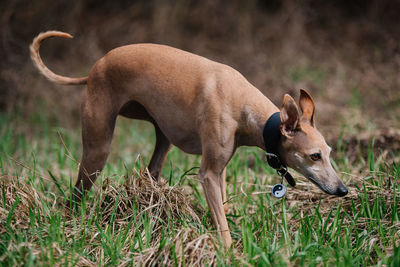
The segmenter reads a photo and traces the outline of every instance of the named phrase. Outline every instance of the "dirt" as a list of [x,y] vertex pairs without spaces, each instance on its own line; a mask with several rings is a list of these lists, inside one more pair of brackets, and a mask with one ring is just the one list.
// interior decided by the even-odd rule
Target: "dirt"
[[[370,151],[373,151],[375,158],[382,157],[393,160],[399,155],[400,151],[400,129],[388,128],[390,129],[386,129],[376,130],[372,132],[361,132],[360,134],[348,136],[344,136],[341,140],[333,139],[329,142],[333,145],[333,151],[336,151],[336,154],[342,150],[348,158],[351,164],[357,161],[361,158],[366,161],[368,160],[368,155]],[[335,153],[332,155],[335,156]]]

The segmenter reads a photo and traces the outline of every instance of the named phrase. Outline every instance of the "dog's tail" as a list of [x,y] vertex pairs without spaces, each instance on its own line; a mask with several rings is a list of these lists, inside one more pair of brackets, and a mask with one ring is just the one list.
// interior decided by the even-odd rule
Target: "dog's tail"
[[34,64],[39,71],[50,81],[58,84],[69,85],[78,85],[87,83],[88,77],[76,78],[72,78],[58,75],[53,72],[49,69],[47,67],[43,62],[40,56],[39,51],[40,46],[42,41],[45,39],[52,37],[73,38],[70,34],[58,31],[46,31],[48,32],[41,33],[35,38],[30,46],[31,59],[32,59]]

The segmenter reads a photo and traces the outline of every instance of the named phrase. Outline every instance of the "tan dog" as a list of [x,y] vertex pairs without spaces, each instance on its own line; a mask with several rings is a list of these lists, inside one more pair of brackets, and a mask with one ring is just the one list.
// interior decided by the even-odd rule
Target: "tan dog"
[[[51,37],[73,38],[69,34],[56,31],[48,31],[37,36],[30,47],[32,60],[41,73],[49,80],[55,83],[67,85],[87,84],[88,86],[82,105],[82,126],[83,152],[77,181],[75,187],[75,195],[79,201],[83,192],[89,190],[96,179],[96,175],[104,166],[110,150],[110,145],[117,116],[121,115],[133,119],[147,120],[154,125],[157,139],[153,155],[148,166],[150,172],[154,179],[158,180],[164,160],[172,144],[190,154],[202,154],[202,158],[199,175],[214,222],[222,237],[225,246],[229,247],[232,242],[224,210],[224,203],[227,199],[226,195],[225,168],[238,146],[257,146],[265,151],[265,141],[263,137],[263,129],[270,116],[279,111],[277,107],[237,71],[230,67],[184,51],[166,46],[154,44],[137,44],[120,47],[109,52],[94,65],[88,77],[78,78],[70,78],[58,75],[49,70],[42,61],[39,54],[40,43],[45,39]],[[329,159],[330,149],[323,137],[314,126],[314,103],[310,95],[301,89],[300,102],[301,116],[293,98],[285,94],[280,111],[280,130],[282,137],[277,145],[280,159],[287,165],[303,174],[327,193],[343,196],[347,191],[332,167]]]

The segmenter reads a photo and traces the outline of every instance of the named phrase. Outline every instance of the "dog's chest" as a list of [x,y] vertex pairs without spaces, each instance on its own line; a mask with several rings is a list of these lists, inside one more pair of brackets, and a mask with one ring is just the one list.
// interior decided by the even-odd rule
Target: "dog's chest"
[[202,152],[201,146],[201,142],[200,138],[198,134],[194,132],[185,131],[179,127],[164,127],[160,125],[159,125],[164,134],[165,134],[171,143],[179,148],[186,153],[193,154],[201,154]]

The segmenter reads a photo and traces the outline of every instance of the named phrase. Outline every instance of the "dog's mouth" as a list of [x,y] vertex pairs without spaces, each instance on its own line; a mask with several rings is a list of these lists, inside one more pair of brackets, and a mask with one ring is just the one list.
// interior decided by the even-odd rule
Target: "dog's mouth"
[[336,193],[331,191],[327,189],[315,180],[312,176],[309,175],[305,177],[309,180],[319,188],[325,193],[329,194],[330,195],[336,195]]

